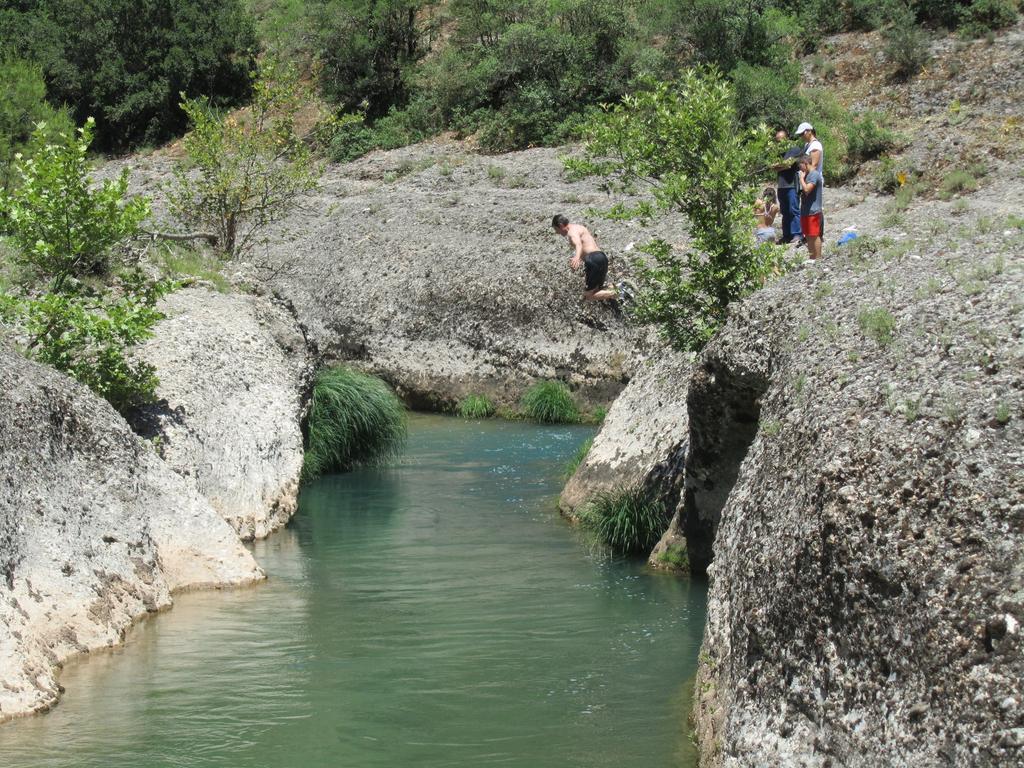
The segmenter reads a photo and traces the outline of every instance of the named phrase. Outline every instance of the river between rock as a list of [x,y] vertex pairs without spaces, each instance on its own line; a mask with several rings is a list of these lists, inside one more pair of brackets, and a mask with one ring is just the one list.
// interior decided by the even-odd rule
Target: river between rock
[[0,762],[6,768],[220,766],[227,768],[355,768],[512,766],[516,768],[679,767],[696,764],[684,722],[689,708],[687,685],[695,670],[705,613],[704,584],[648,571],[641,561],[614,559],[561,519],[554,507],[565,462],[593,430],[415,415],[411,420],[408,451],[395,466],[328,477],[304,487],[298,515],[290,527],[253,546],[269,580],[253,588],[180,595],[173,610],[134,629],[124,646],[71,663],[61,676],[66,696],[52,713],[0,726]]

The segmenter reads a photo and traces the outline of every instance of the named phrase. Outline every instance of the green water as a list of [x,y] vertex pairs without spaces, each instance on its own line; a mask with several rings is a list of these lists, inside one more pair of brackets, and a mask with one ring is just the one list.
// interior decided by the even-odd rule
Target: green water
[[706,610],[704,585],[648,571],[641,563],[611,559],[560,518],[553,507],[564,463],[591,430],[415,416],[407,454],[399,466],[325,478],[304,489],[299,514],[289,528],[253,546],[270,579],[250,589],[181,595],[172,611],[137,626],[124,646],[69,665],[60,679],[68,693],[52,713],[0,726],[0,765],[89,768],[188,766],[365,768],[514,766],[520,768],[693,766],[686,729],[686,683],[694,670]]

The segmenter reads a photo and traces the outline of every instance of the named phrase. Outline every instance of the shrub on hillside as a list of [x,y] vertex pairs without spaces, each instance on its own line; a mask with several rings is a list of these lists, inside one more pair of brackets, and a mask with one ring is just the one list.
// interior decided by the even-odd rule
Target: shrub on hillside
[[639,290],[632,312],[639,321],[657,324],[663,337],[678,350],[700,350],[724,321],[729,303],[761,287],[769,276],[782,269],[781,252],[771,246],[759,246],[750,235],[750,215],[759,179],[774,153],[770,135],[764,130],[743,131],[738,125],[731,86],[714,72],[691,70],[675,84],[658,83],[624,101],[590,125],[585,157],[566,159],[566,166],[576,174],[601,175],[614,190],[635,189],[645,182],[651,195],[632,208],[616,207],[609,213],[621,217],[649,218],[658,208],[684,214],[689,223],[689,241],[684,253],[677,253],[669,243],[656,239],[639,249],[650,257],[634,262]]
[[642,488],[635,487],[597,494],[584,509],[581,518],[585,525],[593,529],[607,546],[618,552],[632,554],[647,554],[661,537],[669,522],[667,513],[663,504],[651,498]]
[[[296,129],[296,116],[306,103],[308,94],[294,68],[267,58],[261,62],[248,112],[240,117],[214,110],[206,99],[186,100],[181,106],[192,127],[183,142],[186,158],[175,164],[173,182],[167,186],[170,211],[186,227],[195,227],[216,236],[217,248],[227,257],[243,254],[255,246],[267,226],[279,220],[296,207],[302,196],[317,187],[323,169],[313,154],[313,139],[318,137],[300,135]],[[334,131],[334,120],[324,124]]]
[[927,65],[931,58],[930,48],[931,40],[927,32],[915,22],[913,14],[909,9],[903,9],[894,18],[893,23],[882,33],[885,42],[884,53],[886,59],[893,68],[894,77],[905,80],[917,74]]
[[568,388],[564,383],[557,381],[544,381],[536,384],[523,395],[521,403],[524,415],[533,420],[544,423],[578,423],[580,418],[579,410]]
[[87,156],[94,129],[90,120],[77,135],[64,134],[54,137],[42,126],[33,133],[25,156],[14,164],[15,183],[0,192],[0,213],[7,222],[12,258],[22,266],[22,281],[0,293],[0,319],[14,326],[28,356],[51,365],[90,387],[120,411],[153,399],[157,380],[153,367],[130,356],[131,347],[152,335],[152,328],[163,315],[155,309],[157,301],[173,287],[168,282],[147,280],[137,266],[137,257],[126,247],[150,212],[147,199],[127,196],[127,169],[116,179],[97,184],[91,178]]
[[46,101],[46,88],[41,67],[36,64],[19,60],[0,60],[0,186],[6,185],[9,178],[15,154],[24,148],[37,124],[45,123],[51,137],[56,137],[63,133],[70,134],[74,127],[66,111],[55,109]]
[[799,66],[794,62],[787,62],[777,66],[763,66],[740,63],[730,74],[735,94],[737,117],[743,125],[750,127],[763,123],[773,127],[783,127],[790,131],[802,120],[806,110],[806,102],[797,91],[800,78]]
[[963,5],[958,8],[957,15],[960,33],[966,37],[981,37],[990,32],[1010,26],[1017,20],[1020,5],[1019,0],[974,0],[968,5]]
[[47,81],[50,104],[68,105],[78,123],[94,115],[97,127],[97,143],[100,148],[121,150],[141,144],[160,142],[184,130],[187,120],[178,107],[182,91],[189,97],[207,96],[216,107],[237,104],[249,94],[249,75],[257,43],[253,21],[239,0],[187,0],[138,3],[133,0],[39,0],[0,10],[0,38],[5,41],[5,53],[41,63]]
[[425,54],[424,40],[426,31],[420,11],[425,4],[420,0],[384,0],[368,3],[357,0],[324,0],[313,5],[317,53],[321,63],[320,80],[323,93],[347,110],[361,110],[372,119],[383,117],[395,106],[403,106],[408,100],[411,90],[410,75],[412,66]]
[[316,377],[307,424],[307,443],[302,472],[304,478],[308,480],[330,472],[347,470],[359,464],[371,464],[392,458],[402,449],[406,436],[406,412],[403,404],[389,387],[380,379],[344,366],[323,369]]
[[876,158],[889,151],[896,145],[897,139],[896,134],[885,125],[885,116],[875,112],[866,112],[858,119],[854,119],[850,122],[847,140],[847,151],[850,162],[857,164]]

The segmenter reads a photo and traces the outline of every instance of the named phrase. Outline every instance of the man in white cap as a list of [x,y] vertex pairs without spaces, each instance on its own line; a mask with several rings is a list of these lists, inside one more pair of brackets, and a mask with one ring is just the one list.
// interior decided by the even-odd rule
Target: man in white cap
[[803,154],[811,156],[813,163],[813,168],[823,175],[823,162],[824,156],[822,143],[817,139],[812,123],[806,122],[802,122],[796,130],[795,134],[802,137],[805,144]]

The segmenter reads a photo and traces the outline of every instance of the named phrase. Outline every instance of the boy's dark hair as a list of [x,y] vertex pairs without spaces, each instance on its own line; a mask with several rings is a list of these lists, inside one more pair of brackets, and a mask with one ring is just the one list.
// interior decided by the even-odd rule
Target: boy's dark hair
[[778,203],[778,199],[776,191],[773,187],[766,187],[762,194],[762,198],[769,207]]
[[802,154],[798,159],[798,164],[806,163],[810,164],[814,163],[812,157],[808,154]]
[[559,214],[552,217],[552,228],[559,228],[565,226],[569,224],[569,219],[563,215]]

